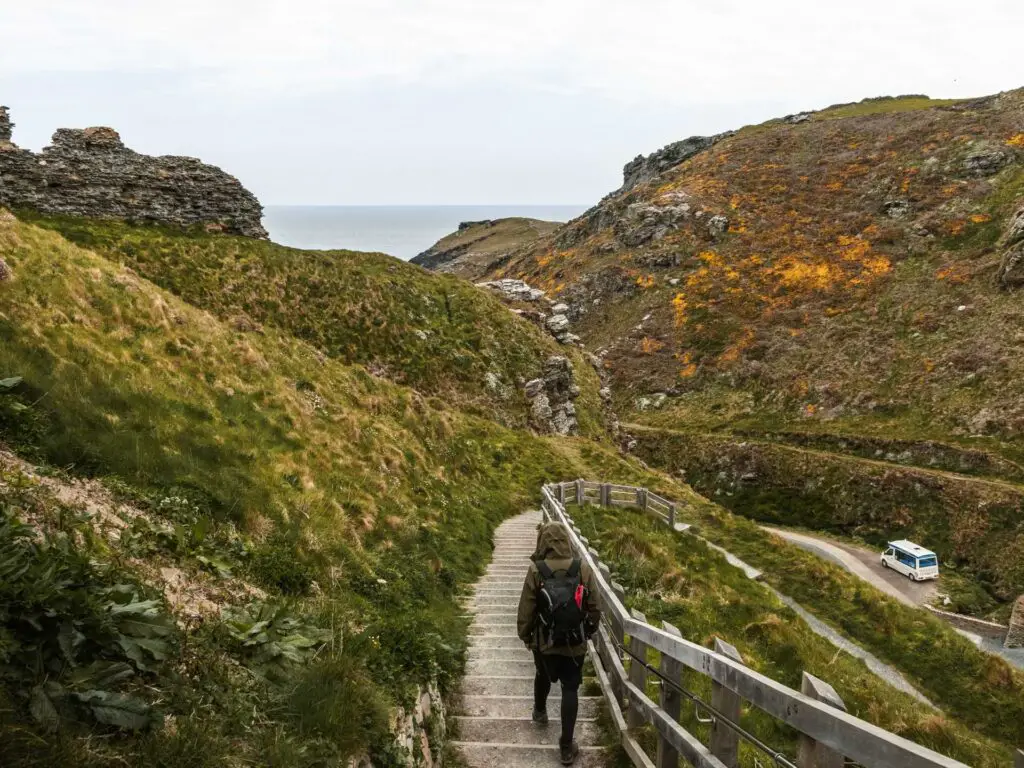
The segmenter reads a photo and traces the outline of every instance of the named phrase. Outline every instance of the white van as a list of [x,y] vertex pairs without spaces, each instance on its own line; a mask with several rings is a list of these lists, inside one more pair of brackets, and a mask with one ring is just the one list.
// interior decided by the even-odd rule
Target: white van
[[881,563],[883,567],[890,568],[907,576],[914,581],[922,581],[928,579],[937,579],[939,575],[938,559],[935,553],[909,541],[901,540],[891,542],[881,556]]

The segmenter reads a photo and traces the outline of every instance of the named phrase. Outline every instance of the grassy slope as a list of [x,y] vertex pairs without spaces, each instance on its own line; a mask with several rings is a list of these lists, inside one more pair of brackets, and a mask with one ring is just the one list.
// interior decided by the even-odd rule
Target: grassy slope
[[[665,389],[697,397],[706,416],[741,401],[738,416],[772,429],[798,429],[808,421],[913,440],[959,440],[984,432],[1003,455],[1019,461],[1024,421],[1019,329],[1022,321],[1019,297],[996,287],[993,276],[1000,257],[999,236],[1024,195],[1023,90],[986,101],[949,106],[911,100],[871,101],[824,111],[800,125],[777,123],[734,135],[645,185],[602,202],[603,216],[570,223],[558,236],[563,248],[550,238],[521,253],[502,272],[563,293],[585,310],[599,297],[601,310],[583,314],[576,326],[592,347],[607,346],[621,413],[627,413],[636,395]],[[637,247],[625,247],[616,232],[629,222],[629,205],[675,205],[682,197],[706,214]],[[1013,161],[999,174],[978,179],[963,171],[963,160],[978,149],[1005,152]],[[713,213],[729,217],[729,231],[715,239],[702,224]],[[887,216],[885,204],[898,199],[910,206],[902,219]]]
[[[44,459],[102,476],[118,475],[115,485],[141,504],[170,492],[194,497],[217,530],[237,525],[250,552],[231,562],[236,574],[267,589],[271,598],[287,591],[302,615],[332,631],[345,653],[326,652],[282,689],[243,675],[247,658],[214,621],[181,631],[178,653],[165,665],[141,674],[149,691],[176,720],[140,739],[53,738],[45,751],[26,729],[19,689],[7,687],[0,708],[7,762],[18,764],[108,765],[114,752],[131,764],[194,765],[250,764],[305,765],[334,760],[369,745],[382,750],[385,704],[401,699],[409,683],[458,670],[462,633],[452,590],[476,577],[488,550],[490,529],[502,518],[532,501],[544,479],[580,476],[605,477],[657,487],[667,495],[683,499],[719,542],[745,553],[743,543],[798,564],[779,587],[813,605],[797,588],[800,577],[840,592],[851,587],[844,574],[778,544],[764,550],[765,538],[713,505],[591,441],[539,440],[436,405],[413,392],[318,355],[316,350],[271,328],[264,334],[242,333],[193,308],[110,262],[33,226],[0,221],[0,248],[15,277],[0,286],[0,371],[26,377],[16,398],[34,406],[27,416],[0,409],[4,436]],[[977,730],[1010,740],[1019,737],[1021,681],[987,665],[983,656],[940,625],[923,624],[925,632],[903,631],[920,621],[872,594],[856,594],[848,617],[871,623],[882,609],[889,631],[864,643],[914,675],[934,675],[927,693]],[[14,492],[0,487],[5,514],[50,519],[50,527],[75,530],[61,504],[36,497],[36,490]],[[952,719],[936,721],[932,738],[983,766],[1001,749],[968,734]],[[133,553],[107,543],[92,554],[123,577],[160,596]],[[909,718],[899,727],[927,736],[929,720],[902,705],[875,704],[862,713],[880,723],[897,710]],[[193,573],[201,567],[197,550],[159,548],[154,558]],[[721,566],[697,560],[692,574],[709,600],[718,588],[698,573]],[[860,671],[847,684],[870,691],[871,681]],[[365,700],[358,720],[342,703]],[[814,665],[816,651],[799,658]]]
[[[360,364],[388,378],[490,418],[518,426],[524,425],[528,406],[520,385],[540,372],[544,358],[562,352],[550,337],[503,309],[500,300],[450,276],[432,274],[386,255],[345,251],[304,251],[257,240],[112,222],[66,218],[41,219],[24,212],[25,217],[107,257],[131,267],[136,273],[238,327],[267,325],[304,340],[342,362]],[[489,388],[485,382],[488,372],[498,375],[497,387]]]
[[922,610],[912,609],[890,598],[839,567],[762,531],[756,524],[732,514],[665,475],[652,471],[612,465],[603,454],[583,448],[583,459],[605,477],[614,477],[620,482],[646,486],[680,503],[680,519],[695,525],[698,533],[764,571],[767,581],[874,654],[901,670],[916,686],[948,715],[961,720],[976,730],[1010,745],[1024,743],[1024,675],[1002,660],[981,651],[947,625]]
[[[1002,765],[1009,761],[1009,749],[978,734],[954,718],[942,715],[882,682],[859,661],[837,651],[832,644],[814,634],[798,616],[725,561],[723,557],[692,536],[681,535],[637,511],[619,510],[610,515],[595,507],[571,508],[575,519],[626,588],[628,607],[642,611],[650,622],[667,621],[679,628],[688,639],[709,646],[717,636],[735,645],[750,668],[797,689],[804,670],[830,681],[853,714],[972,765]],[[741,723],[768,744],[792,757],[797,753],[794,732],[753,708],[747,708]],[[684,675],[684,685],[707,701],[711,700],[710,681],[690,671]],[[706,740],[708,726],[696,724],[692,708],[684,707],[683,723]],[[753,765],[754,752],[745,747],[743,765]],[[651,683],[650,696],[657,698],[657,688]]]
[[1024,486],[983,478],[974,478],[937,470],[895,466],[888,462],[724,435],[703,435],[665,430],[636,429],[639,455],[671,471],[684,470],[688,482],[697,490],[734,511],[756,520],[857,535],[879,547],[898,537],[927,542],[948,566],[967,568],[975,578],[1006,602],[1024,591]]
[[[149,691],[178,722],[138,740],[54,740],[48,753],[24,732],[19,687],[7,689],[9,707],[0,702],[0,721],[6,722],[5,764],[63,759],[73,764],[108,764],[115,752],[132,763],[159,751],[168,765],[223,765],[230,754],[245,764],[308,765],[386,743],[371,703],[401,700],[411,684],[439,673],[447,681],[458,670],[463,629],[452,594],[458,585],[474,579],[489,553],[489,533],[500,519],[530,503],[544,479],[586,471],[552,452],[549,441],[506,429],[319,354],[315,348],[269,325],[264,333],[241,332],[159,289],[134,273],[34,225],[0,221],[0,250],[14,277],[0,286],[0,370],[24,377],[24,383],[5,398],[0,425],[4,438],[42,461],[100,477],[152,512],[156,523],[183,524],[184,545],[143,529],[119,543],[97,543],[91,556],[157,598],[162,586],[149,579],[151,558],[196,574],[211,541],[233,543],[212,553],[270,595],[298,601],[294,610],[332,631],[341,653],[319,657],[320,671],[298,676],[284,691],[238,673],[245,654],[224,639],[216,621],[181,632],[176,656],[155,671],[141,672]],[[2,485],[4,515],[47,519],[49,528],[81,540],[63,505],[33,490],[28,500],[14,494]],[[308,697],[326,695],[325,712],[352,699],[368,701],[365,723],[310,722]],[[163,520],[163,502],[171,496],[195,500],[187,515]],[[318,673],[338,682],[334,691],[316,693]],[[181,677],[185,669],[203,669],[204,684]],[[202,545],[192,532],[197,525],[213,529]],[[11,397],[31,408],[19,413],[10,408]],[[8,649],[0,632],[0,660]]]

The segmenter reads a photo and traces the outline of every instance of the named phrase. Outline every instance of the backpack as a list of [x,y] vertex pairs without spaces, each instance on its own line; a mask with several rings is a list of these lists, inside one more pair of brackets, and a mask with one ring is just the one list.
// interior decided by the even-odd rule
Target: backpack
[[542,560],[535,562],[541,577],[537,593],[537,629],[539,637],[539,647],[570,647],[580,645],[586,641],[584,626],[587,591],[582,582],[580,561],[574,559],[569,568],[555,572]]

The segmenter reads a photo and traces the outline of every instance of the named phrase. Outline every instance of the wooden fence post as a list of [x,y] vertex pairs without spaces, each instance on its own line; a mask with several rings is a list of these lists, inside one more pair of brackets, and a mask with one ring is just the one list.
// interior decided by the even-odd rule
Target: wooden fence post
[[[681,695],[677,690],[663,681],[661,687],[660,706],[674,722],[679,722],[681,711]],[[659,734],[656,761],[656,768],[678,768],[679,762],[679,753],[664,737]],[[662,677],[675,683],[679,684],[681,680],[682,664],[666,654],[662,652],[659,667],[659,671]],[[678,638],[682,637],[680,631],[674,626],[667,622],[663,622],[663,627],[666,632]]]
[[557,499],[564,507],[565,501],[565,488],[564,484],[560,482],[557,487],[558,491]]
[[646,488],[636,487],[636,505],[645,512],[647,511],[647,492]]
[[[711,728],[710,747],[713,754],[729,768],[736,768],[739,764],[739,736],[735,731],[716,719]],[[742,700],[739,695],[713,680],[711,702],[712,706],[724,716],[736,724],[740,721]],[[743,658],[734,646],[716,637],[713,648],[716,652],[742,664]]]
[[675,523],[676,517],[676,504],[671,502],[668,506],[668,524],[670,528],[674,530]]
[[584,482],[582,479],[578,479],[575,481],[576,489],[576,502],[578,506],[583,507],[585,498],[584,491]]
[[[798,752],[797,763],[800,768],[844,768],[844,757],[825,745],[804,734],[800,734],[798,744]],[[832,686],[826,682],[804,671],[802,677],[801,692],[813,699],[827,704],[845,712],[846,708],[844,703]]]
[[606,507],[610,506],[611,492],[610,484],[606,483],[602,483],[600,486],[600,503],[602,507]]
[[[631,636],[629,646],[630,655],[629,676],[629,681],[642,691],[646,691],[647,671],[645,666],[647,655],[647,646],[637,638]],[[645,722],[642,709],[630,701],[627,719],[627,725],[631,728],[640,726]],[[630,613],[636,621],[646,623],[646,617],[638,611],[634,610]]]

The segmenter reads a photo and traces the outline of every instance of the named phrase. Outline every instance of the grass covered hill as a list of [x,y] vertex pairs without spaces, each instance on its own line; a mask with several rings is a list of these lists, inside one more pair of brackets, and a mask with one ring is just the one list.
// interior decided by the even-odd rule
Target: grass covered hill
[[[842,572],[764,536],[754,527],[594,439],[543,438],[508,428],[336,359],[270,322],[259,332],[188,304],[113,257],[71,242],[53,230],[3,216],[0,220],[0,478],[0,764],[16,766],[329,766],[369,751],[376,766],[398,766],[406,759],[388,734],[393,711],[432,678],[447,690],[463,665],[466,629],[456,595],[484,569],[496,523],[536,501],[541,482],[568,477],[605,477],[649,486],[680,500],[706,536],[777,572],[778,588],[793,594],[910,676],[944,710],[939,712],[886,689],[862,666],[836,654],[767,594],[737,579],[719,555],[705,548],[653,540],[631,519],[587,519],[632,589],[657,591],[637,597],[651,616],[660,615],[652,600],[695,613],[679,625],[695,637],[713,628],[744,648],[753,665],[783,677],[805,667],[833,680],[861,716],[978,766],[1005,765],[1011,744],[1019,742],[1024,680],[937,622],[860,589]],[[170,247],[171,234],[156,232],[155,252]],[[723,614],[714,627],[702,622],[710,609]]]
[[[69,241],[52,231],[5,216],[0,223],[0,372],[0,440],[19,455],[3,454],[0,503],[0,764],[17,765],[333,765],[369,748],[381,765],[393,764],[387,712],[411,694],[410,686],[437,678],[444,687],[460,667],[463,629],[454,595],[458,585],[474,579],[490,555],[490,532],[500,520],[531,502],[544,479],[583,472],[542,439],[507,428],[344,363],[269,323],[259,332],[202,311],[144,279],[133,269]],[[51,467],[41,479],[23,460]],[[158,236],[153,253],[170,246],[170,235]]]
[[715,408],[724,417],[792,424],[824,421],[862,433],[875,425],[891,437],[946,437],[985,434],[1013,443],[1024,439],[1024,343],[1021,292],[1007,276],[1011,221],[1024,204],[1024,90],[954,104],[919,98],[872,100],[742,129],[649,180],[614,194],[551,236],[524,249],[497,273],[522,278],[570,302],[576,329],[592,348],[605,348],[623,413],[641,396],[662,391],[682,402],[699,391],[701,409]]
[[[634,162],[628,184],[550,236],[529,242],[490,275],[522,278],[567,303],[574,329],[604,360],[622,420],[693,435],[642,438],[646,456],[665,468],[681,472],[723,504],[752,517],[857,535],[874,543],[905,536],[921,539],[990,592],[971,609],[977,614],[1024,591],[1020,552],[1024,542],[1024,272],[1024,89],[978,99],[948,102],[914,97],[871,99],[749,126],[712,140],[684,142]],[[657,158],[670,157],[677,163],[662,169]]]
[[[328,356],[349,364],[358,364],[377,375],[440,398],[451,405],[517,426],[525,425],[528,407],[521,385],[540,374],[547,356],[564,353],[548,335],[508,312],[496,298],[449,276],[430,274],[420,268],[382,254],[341,251],[310,251],[284,247],[268,241],[209,233],[77,218],[42,218],[21,211],[22,216],[116,262],[239,329],[251,331],[274,328],[309,343]],[[596,378],[588,365],[576,365],[576,376]]]

